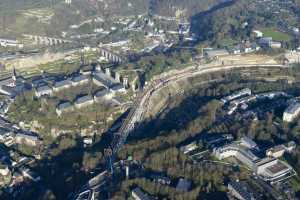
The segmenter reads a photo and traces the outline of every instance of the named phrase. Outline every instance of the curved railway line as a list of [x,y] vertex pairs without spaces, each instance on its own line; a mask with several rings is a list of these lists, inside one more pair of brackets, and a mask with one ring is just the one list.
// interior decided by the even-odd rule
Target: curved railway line
[[[174,74],[165,76],[164,78],[159,78],[155,79],[149,84],[146,87],[138,96],[135,101],[129,113],[126,118],[123,122],[118,132],[114,133],[113,138],[110,145],[111,151],[111,156],[117,153],[124,145],[129,134],[138,126],[139,122],[143,122],[144,115],[152,95],[156,92],[164,88],[170,84],[177,81],[184,79],[190,78],[196,76],[221,71],[232,70],[236,69],[257,68],[285,68],[288,66],[276,64],[258,64],[256,65],[219,65],[195,66],[191,66],[189,69],[185,69]],[[95,196],[95,193],[98,193],[101,186],[105,184],[106,178],[109,174],[109,170],[106,170],[91,179],[83,188],[80,193],[76,195],[75,200],[93,200]],[[115,162],[117,163],[112,164],[112,167],[116,167],[120,162]]]

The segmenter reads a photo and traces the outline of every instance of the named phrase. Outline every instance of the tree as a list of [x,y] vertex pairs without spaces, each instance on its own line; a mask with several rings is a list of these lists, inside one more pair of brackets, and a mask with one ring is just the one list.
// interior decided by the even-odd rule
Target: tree
[[76,146],[76,142],[73,138],[67,137],[65,137],[61,139],[59,143],[59,149],[62,151]]
[[103,157],[102,153],[100,152],[93,153],[85,152],[83,158],[82,163],[82,167],[86,170],[84,171],[89,171],[97,167],[100,163]]

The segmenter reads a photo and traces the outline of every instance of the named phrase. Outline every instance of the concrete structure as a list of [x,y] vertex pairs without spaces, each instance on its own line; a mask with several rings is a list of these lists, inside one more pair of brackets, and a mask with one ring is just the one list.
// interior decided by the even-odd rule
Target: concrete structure
[[53,89],[55,92],[59,92],[60,91],[71,87],[72,86],[72,82],[68,79],[64,80],[63,80],[56,82],[55,83],[53,87]]
[[69,102],[63,102],[65,103],[61,103],[57,106],[56,111],[57,115],[60,116],[61,116],[61,114],[65,112],[72,111],[73,109],[73,105]]
[[106,89],[110,89],[112,87],[116,84],[118,84],[118,82],[106,73],[104,73],[100,71],[100,72],[95,73],[92,78],[94,84],[96,84],[98,86],[102,86],[106,88]]
[[22,133],[17,133],[15,139],[17,144],[26,144],[31,146],[35,146],[39,144],[40,140],[39,140],[38,136]]
[[259,44],[263,46],[270,47],[271,47],[271,44],[273,40],[272,37],[264,37],[259,39]]
[[35,91],[35,95],[38,97],[47,96],[51,96],[53,93],[53,89],[50,87],[46,85],[45,86],[41,86],[36,88]]
[[65,3],[69,5],[72,4],[72,0],[65,0]]
[[5,143],[8,141],[12,140],[14,137],[14,133],[11,131],[7,129],[0,127],[0,142]]
[[89,77],[84,75],[78,75],[80,76],[73,77],[71,81],[72,86],[76,86],[86,84],[89,82]]
[[240,141],[240,143],[241,145],[247,147],[245,148],[253,149],[258,148],[257,144],[251,139],[248,137],[242,137]]
[[95,102],[100,102],[104,100],[111,99],[113,96],[113,94],[106,89],[102,89],[95,93],[94,98]]
[[86,96],[82,96],[78,98],[77,98],[74,104],[76,108],[81,108],[86,106],[91,105],[95,102],[94,101],[93,97],[89,95],[84,95]]
[[13,47],[22,48],[25,46],[16,40],[8,39],[0,38],[0,46],[5,47]]
[[13,98],[22,92],[25,88],[26,82],[24,78],[20,76],[17,76],[16,70],[14,68],[11,75],[11,76],[8,77],[1,80],[0,81],[0,93],[10,97]]
[[185,154],[186,154],[192,151],[197,149],[198,147],[197,142],[193,142],[189,144],[180,148],[181,151]]
[[286,152],[291,153],[296,149],[296,143],[293,141],[288,142],[285,146],[284,144],[286,151]]
[[228,191],[229,195],[239,200],[259,200],[260,195],[245,182],[233,181],[232,181],[228,183]]
[[192,184],[192,182],[183,178],[180,178],[177,184],[176,189],[178,191],[184,192],[188,192],[191,188]]
[[0,163],[0,175],[3,176],[7,176],[10,172],[10,171],[7,165]]
[[279,158],[283,156],[286,150],[285,146],[283,145],[277,145],[277,146],[270,148],[266,150],[266,156],[270,157]]
[[246,88],[244,89],[243,89],[234,93],[233,94],[223,98],[221,100],[224,104],[235,99],[246,96],[251,95],[252,93],[251,89],[247,88]]
[[100,50],[100,55],[104,57],[109,61],[113,62],[114,63],[122,63],[123,61],[123,59],[119,56],[106,49],[100,47],[99,52]]
[[273,41],[272,41],[270,45],[270,47],[275,49],[280,48],[282,47],[282,43],[281,42]]
[[34,181],[35,182],[39,182],[41,179],[42,178],[28,168],[22,167],[21,169],[21,173],[24,174],[22,175]]
[[167,177],[162,175],[153,174],[149,176],[151,177],[151,178],[153,182],[154,182],[164,185],[170,185],[171,183],[171,179]]
[[211,50],[206,50],[204,51],[204,55],[208,58],[212,59],[217,58],[223,56],[229,55],[229,52],[225,49],[218,49],[214,50],[210,49]]
[[132,193],[132,198],[135,200],[151,200],[155,199],[149,196],[149,195],[145,193],[139,188],[134,188],[136,189],[133,189],[131,193]]
[[265,158],[256,164],[256,167],[255,172],[266,181],[275,182],[283,180],[289,177],[294,175],[296,173],[292,170],[294,169],[286,163],[275,158]]
[[297,103],[292,104],[284,111],[283,116],[283,121],[287,122],[291,122],[296,118],[299,116],[300,112],[300,102],[295,102]]
[[113,85],[110,89],[110,91],[114,93],[119,93],[117,92],[121,93],[125,93],[126,91],[125,87],[121,84],[117,84]]
[[254,35],[255,33],[256,38],[260,38],[263,37],[263,33],[261,31],[257,30],[253,30]]

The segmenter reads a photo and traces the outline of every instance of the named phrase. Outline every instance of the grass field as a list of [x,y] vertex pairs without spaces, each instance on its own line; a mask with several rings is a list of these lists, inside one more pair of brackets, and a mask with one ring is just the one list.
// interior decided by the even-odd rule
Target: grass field
[[272,37],[273,39],[273,40],[277,41],[286,42],[290,40],[291,39],[289,35],[285,33],[278,31],[272,28],[264,28],[262,31],[264,35],[264,37]]

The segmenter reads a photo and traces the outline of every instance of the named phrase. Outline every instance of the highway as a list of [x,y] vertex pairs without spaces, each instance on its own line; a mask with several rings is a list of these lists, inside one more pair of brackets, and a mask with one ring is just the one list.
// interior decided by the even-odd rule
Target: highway
[[[158,77],[153,79],[138,95],[129,113],[126,118],[123,122],[118,132],[114,133],[110,146],[113,154],[117,154],[118,151],[122,148],[126,141],[128,136],[144,119],[145,112],[147,111],[150,100],[153,94],[173,83],[181,80],[197,76],[211,73],[216,72],[229,70],[251,68],[287,68],[283,65],[266,64],[256,65],[213,65],[209,64],[207,65],[195,65],[185,69],[176,71],[176,72],[169,75],[166,74],[162,77]],[[90,200],[94,199],[94,195],[95,191],[93,188],[98,188],[106,183],[106,178],[109,174],[107,170],[99,174],[89,181],[84,187],[85,189],[81,190],[82,192],[73,199],[80,200]],[[119,161],[113,165],[115,166],[118,165]]]

